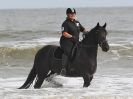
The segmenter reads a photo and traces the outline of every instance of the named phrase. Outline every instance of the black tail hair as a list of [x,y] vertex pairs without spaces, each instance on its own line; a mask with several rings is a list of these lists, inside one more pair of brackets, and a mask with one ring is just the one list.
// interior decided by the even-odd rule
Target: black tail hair
[[35,67],[34,65],[27,78],[27,79],[24,84],[20,87],[17,89],[25,89],[29,88],[32,83],[34,80],[36,76],[36,72]]

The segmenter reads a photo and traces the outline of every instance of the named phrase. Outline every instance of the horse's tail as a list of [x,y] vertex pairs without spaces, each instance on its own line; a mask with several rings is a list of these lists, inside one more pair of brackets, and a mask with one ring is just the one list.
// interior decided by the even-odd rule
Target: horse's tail
[[[37,77],[40,75],[38,74],[43,74],[44,76],[44,74],[49,72],[49,68],[51,67],[48,67],[50,63],[51,62],[47,60],[49,59],[45,56],[49,56],[50,58],[51,54],[50,56],[49,54],[51,47],[51,45],[47,45],[49,46],[46,46],[39,50],[35,56],[33,68],[31,70],[28,76],[26,81],[25,82],[19,89],[26,89],[30,87],[30,86],[33,82],[36,77],[37,74],[38,76]],[[39,86],[36,84],[37,83],[41,84],[40,83],[42,82],[39,82],[39,77],[36,82],[35,84],[35,85]],[[44,64],[44,60],[48,62]],[[47,74],[45,78],[50,76],[48,75]],[[47,65],[47,67],[44,66]],[[53,53],[52,54],[53,56]]]
[[[29,74],[28,76],[27,79],[24,84],[20,88],[17,89],[26,89],[29,88],[32,83],[33,82],[36,76],[37,73],[36,72],[35,66],[34,65]],[[35,65],[35,64],[34,64]]]

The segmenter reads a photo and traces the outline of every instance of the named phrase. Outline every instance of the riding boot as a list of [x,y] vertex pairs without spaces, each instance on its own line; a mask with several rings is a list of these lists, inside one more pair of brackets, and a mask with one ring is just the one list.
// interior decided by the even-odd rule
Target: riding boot
[[66,70],[68,63],[68,56],[64,54],[62,56],[62,66],[61,75],[64,76],[66,75]]

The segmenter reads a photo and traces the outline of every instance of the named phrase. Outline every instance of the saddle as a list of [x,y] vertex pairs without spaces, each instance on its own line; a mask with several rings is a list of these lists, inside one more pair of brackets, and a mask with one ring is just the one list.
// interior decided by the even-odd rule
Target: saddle
[[[54,54],[54,58],[57,59],[62,59],[62,56],[64,53],[63,49],[61,47],[57,47],[57,49],[55,49]],[[70,57],[70,60],[74,60],[74,59],[76,56],[77,51],[77,47],[75,46],[73,46]]]

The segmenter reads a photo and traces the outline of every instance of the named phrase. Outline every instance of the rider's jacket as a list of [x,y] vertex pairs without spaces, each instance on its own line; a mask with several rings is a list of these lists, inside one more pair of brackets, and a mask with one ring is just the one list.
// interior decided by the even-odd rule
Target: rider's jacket
[[[74,35],[76,39],[79,39],[79,33],[84,31],[85,28],[81,25],[79,21],[75,20],[71,21],[71,20],[67,18],[63,23],[62,26],[62,33],[65,32],[66,32],[72,35],[73,37]],[[65,39],[65,36],[64,38],[63,34],[61,38]]]

